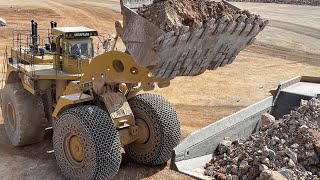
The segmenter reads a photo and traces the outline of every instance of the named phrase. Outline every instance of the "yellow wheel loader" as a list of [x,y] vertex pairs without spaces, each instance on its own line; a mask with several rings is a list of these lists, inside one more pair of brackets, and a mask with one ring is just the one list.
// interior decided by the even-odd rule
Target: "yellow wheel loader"
[[[5,63],[5,84],[1,92],[1,103],[5,129],[8,138],[14,146],[24,146],[42,141],[46,129],[53,127],[53,139],[54,151],[58,164],[65,176],[71,179],[108,179],[114,177],[119,169],[121,161],[121,146],[135,162],[153,166],[163,164],[170,159],[172,149],[180,142],[180,127],[176,112],[171,104],[161,96],[148,93],[142,94],[138,92],[154,90],[156,84],[160,89],[169,86],[171,80],[177,76],[193,76],[198,75],[209,69],[214,69],[232,63],[238,53],[251,43],[268,22],[261,19],[258,23],[242,20],[218,20],[196,31],[179,34],[163,31],[147,20],[137,14],[137,8],[143,4],[152,4],[152,0],[135,1],[123,0],[121,4],[124,19],[115,23],[117,34],[113,40],[107,39],[102,41],[97,31],[86,27],[58,27],[56,22],[51,21],[51,28],[46,30],[38,29],[38,25],[35,21],[31,21],[31,31],[14,31],[13,46],[6,54]],[[120,37],[127,49],[121,52],[115,49],[115,44]],[[103,45],[103,50],[96,48],[95,39]],[[42,38],[41,31],[47,34],[47,38]],[[235,8],[226,2],[231,8]]]

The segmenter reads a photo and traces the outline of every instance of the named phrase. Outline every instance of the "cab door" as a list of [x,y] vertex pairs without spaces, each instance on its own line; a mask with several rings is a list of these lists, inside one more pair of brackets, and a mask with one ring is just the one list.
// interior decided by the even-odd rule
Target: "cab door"
[[89,64],[89,62],[92,58],[92,39],[74,39],[70,40],[66,40],[64,44],[65,46],[65,53],[62,55],[63,59],[63,69],[66,73],[73,74],[82,74],[84,70]]

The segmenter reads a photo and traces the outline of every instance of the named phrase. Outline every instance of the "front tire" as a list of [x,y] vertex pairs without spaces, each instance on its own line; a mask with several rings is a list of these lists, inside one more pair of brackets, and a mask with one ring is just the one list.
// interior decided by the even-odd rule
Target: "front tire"
[[107,113],[98,107],[94,106],[81,106],[63,112],[59,117],[54,128],[53,141],[55,155],[59,166],[66,177],[70,179],[109,179],[115,176],[119,169],[121,161],[121,156],[120,147],[121,147],[119,134],[110,117]]
[[177,146],[180,140],[180,124],[176,112],[171,104],[164,98],[158,95],[152,94],[141,94],[136,96],[129,100],[129,103],[135,117],[137,125],[140,127],[145,127],[143,134],[149,135],[142,141],[137,141],[124,147],[126,153],[135,161],[142,164],[154,166],[163,164],[167,162],[170,158],[172,149]]
[[1,98],[2,112],[4,120],[5,132],[12,145],[17,146],[22,146],[42,142],[45,132],[45,126],[46,122],[43,103],[40,97],[32,94],[25,90],[21,83],[14,83],[12,84],[7,84],[1,91]]

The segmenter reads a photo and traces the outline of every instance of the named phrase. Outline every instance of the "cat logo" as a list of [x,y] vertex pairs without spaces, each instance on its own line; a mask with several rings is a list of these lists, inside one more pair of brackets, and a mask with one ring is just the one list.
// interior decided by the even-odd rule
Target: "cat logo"
[[84,32],[86,33],[74,33],[74,37],[90,37],[90,33],[88,32]]

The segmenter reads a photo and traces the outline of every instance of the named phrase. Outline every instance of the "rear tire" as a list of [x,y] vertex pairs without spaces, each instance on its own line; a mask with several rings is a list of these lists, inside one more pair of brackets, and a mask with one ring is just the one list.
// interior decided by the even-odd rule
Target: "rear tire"
[[17,146],[22,146],[42,142],[45,132],[45,126],[46,122],[43,104],[40,97],[32,94],[25,90],[21,83],[6,84],[1,93],[1,98],[2,112],[4,120],[5,132],[12,145]]
[[56,159],[58,164],[65,176],[69,179],[109,179],[115,176],[119,169],[121,161],[121,154],[120,149],[121,147],[120,138],[117,130],[114,126],[113,122],[108,114],[97,106],[81,106],[66,111],[61,114],[57,120],[54,129],[53,138],[53,142]]
[[142,164],[154,166],[163,164],[167,162],[170,158],[172,149],[177,146],[180,140],[180,124],[176,112],[171,104],[164,98],[158,95],[152,94],[141,94],[136,96],[129,100],[129,103],[135,117],[137,125],[140,126],[143,124],[147,125],[149,137],[147,137],[145,142],[141,142],[137,141],[124,147],[126,153],[135,161]]

